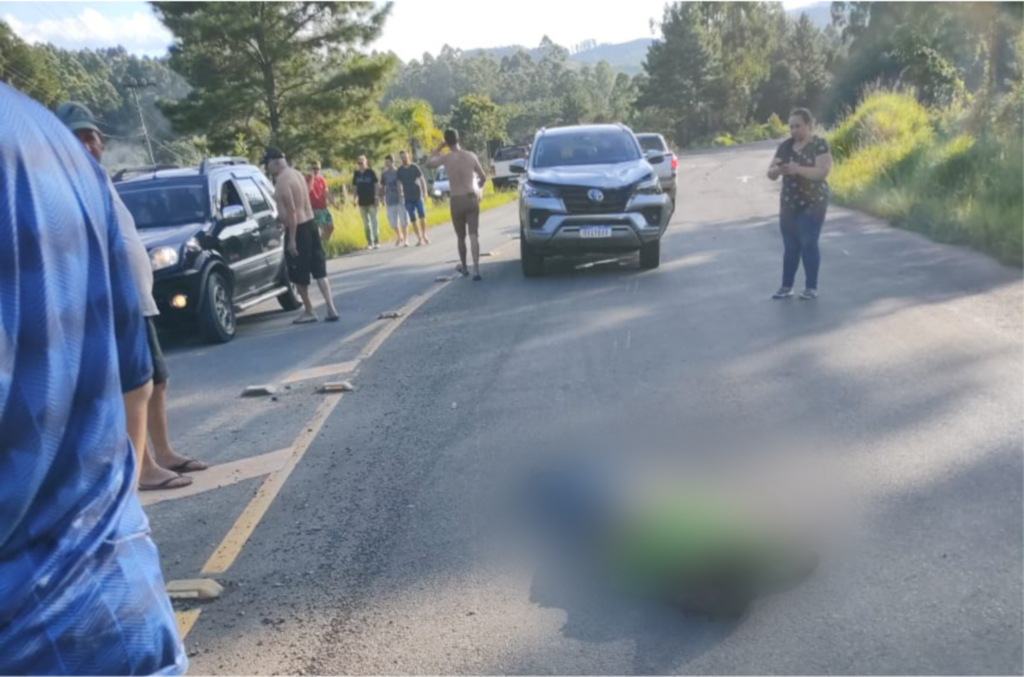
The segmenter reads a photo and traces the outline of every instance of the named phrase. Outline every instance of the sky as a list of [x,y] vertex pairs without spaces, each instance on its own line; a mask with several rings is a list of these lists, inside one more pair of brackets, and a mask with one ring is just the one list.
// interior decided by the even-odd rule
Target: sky
[[[623,11],[600,10],[595,3],[524,0],[503,4],[490,0],[396,0],[382,36],[371,48],[383,51],[392,51],[405,61],[421,57],[426,52],[437,54],[445,44],[462,49],[497,47],[516,44],[532,47],[538,45],[545,34],[560,45],[568,46],[590,39],[603,43],[618,43],[652,36],[650,20],[661,15],[666,0],[616,0]],[[32,43],[47,42],[70,49],[104,47],[122,45],[130,52],[154,56],[164,55],[171,38],[146,2],[55,2],[0,2],[0,18],[7,22],[19,36]],[[783,0],[787,9],[813,4],[814,0]]]

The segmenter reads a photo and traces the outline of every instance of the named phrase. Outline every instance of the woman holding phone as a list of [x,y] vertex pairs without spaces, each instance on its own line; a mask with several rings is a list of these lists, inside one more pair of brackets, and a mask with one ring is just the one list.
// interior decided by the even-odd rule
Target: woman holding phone
[[799,299],[810,300],[817,298],[818,277],[820,258],[818,243],[827,209],[830,193],[826,178],[831,170],[832,160],[827,140],[814,135],[814,120],[808,109],[798,108],[791,113],[789,121],[791,137],[779,146],[767,174],[770,180],[775,181],[781,176],[783,180],[780,202],[780,227],[784,244],[783,276],[782,285],[772,298],[783,299],[792,297],[797,270],[803,260],[806,283]]

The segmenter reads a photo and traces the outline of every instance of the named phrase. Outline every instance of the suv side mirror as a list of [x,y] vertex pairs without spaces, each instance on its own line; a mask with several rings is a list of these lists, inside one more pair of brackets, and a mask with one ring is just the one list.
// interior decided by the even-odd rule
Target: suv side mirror
[[526,169],[526,161],[523,159],[518,159],[511,162],[509,168],[510,172],[514,174],[525,174],[527,170]]
[[660,164],[664,162],[665,158],[664,154],[659,154],[647,156],[647,162],[653,165]]
[[221,216],[218,220],[219,225],[224,226],[231,225],[245,221],[246,217],[246,213],[244,207],[237,205],[230,205],[223,208],[221,212]]

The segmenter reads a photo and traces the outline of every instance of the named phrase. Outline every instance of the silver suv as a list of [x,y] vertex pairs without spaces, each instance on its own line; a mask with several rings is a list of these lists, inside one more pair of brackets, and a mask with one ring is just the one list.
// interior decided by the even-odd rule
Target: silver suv
[[545,256],[640,251],[640,268],[653,269],[660,265],[660,242],[673,211],[673,202],[664,191],[653,166],[666,161],[663,155],[645,155],[632,131],[623,125],[586,125],[542,130],[536,134],[529,160],[518,160],[510,166],[514,173],[527,175],[520,188],[521,261],[524,277],[543,275]]

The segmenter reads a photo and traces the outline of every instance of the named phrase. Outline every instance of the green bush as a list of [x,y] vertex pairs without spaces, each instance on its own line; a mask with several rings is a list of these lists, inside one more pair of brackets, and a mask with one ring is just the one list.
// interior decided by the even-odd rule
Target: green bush
[[1012,126],[989,128],[976,135],[964,130],[972,128],[979,112],[953,108],[927,110],[910,95],[882,91],[872,93],[836,127],[830,138],[836,164],[829,178],[835,201],[886,218],[894,224],[925,233],[937,241],[968,245],[992,254],[1004,262],[1021,266],[1024,253],[1024,144],[1020,130]]
[[765,124],[769,139],[780,139],[786,136],[789,132],[789,127],[777,114],[773,113],[769,118]]

